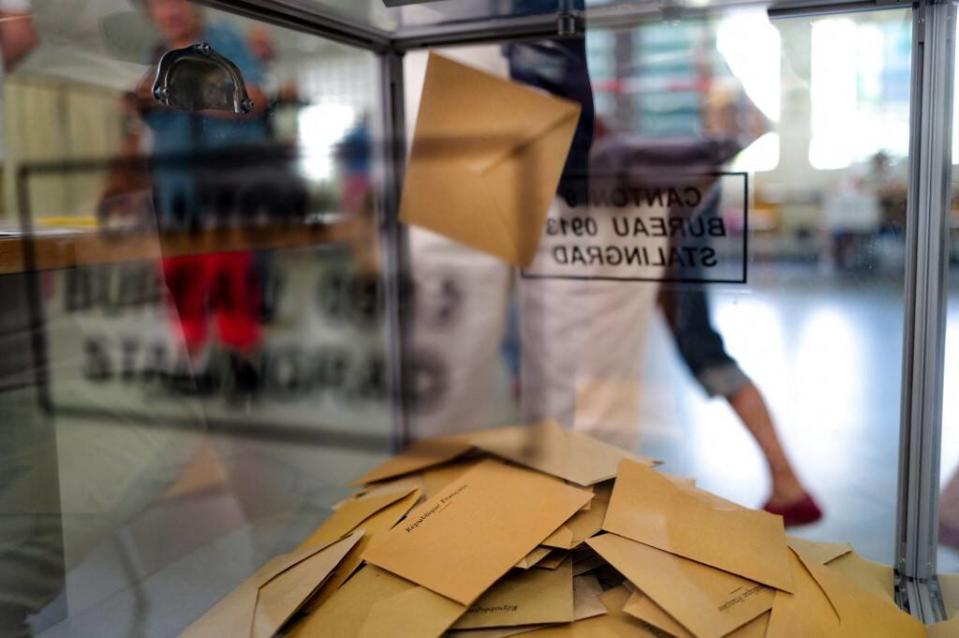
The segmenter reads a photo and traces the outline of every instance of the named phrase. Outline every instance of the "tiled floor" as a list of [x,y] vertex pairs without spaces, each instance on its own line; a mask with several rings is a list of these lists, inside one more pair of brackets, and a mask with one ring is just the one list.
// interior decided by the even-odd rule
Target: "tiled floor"
[[[813,267],[769,266],[756,270],[750,290],[713,290],[713,313],[731,351],[766,394],[791,455],[827,511],[825,521],[801,532],[813,538],[852,542],[865,556],[888,563],[892,555],[898,452],[902,293],[897,283],[824,276]],[[381,456],[377,453],[191,432],[175,434],[178,445],[191,449],[205,438],[218,453],[227,488],[166,499],[120,526],[113,515],[118,504],[104,503],[102,512],[65,510],[64,526],[79,537],[108,529],[86,551],[68,549],[67,597],[69,617],[62,620],[63,596],[34,622],[45,637],[173,636],[271,555],[291,547],[325,516],[328,507],[349,492],[342,478],[354,476]],[[759,451],[722,401],[708,401],[678,362],[665,328],[660,322],[652,327],[647,364],[642,452],[665,460],[668,471],[696,477],[701,486],[748,505],[761,504],[768,485]],[[959,460],[959,414],[952,398],[959,387],[959,366],[947,365],[943,469],[947,475]],[[103,425],[61,418],[56,427],[65,439],[119,441],[123,436],[140,438],[139,429],[118,423]],[[947,362],[959,361],[959,294],[949,326],[954,326]],[[71,492],[71,467],[82,482],[85,457],[61,467],[61,485]],[[942,569],[959,572],[957,555],[943,550]],[[157,497],[163,492],[156,477]]]

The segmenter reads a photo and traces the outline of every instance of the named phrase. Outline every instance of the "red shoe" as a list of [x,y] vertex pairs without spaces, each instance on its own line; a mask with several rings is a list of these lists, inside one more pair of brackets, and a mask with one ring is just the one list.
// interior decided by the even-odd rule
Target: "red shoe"
[[799,499],[783,505],[773,505],[768,502],[764,505],[763,510],[772,514],[783,516],[785,527],[791,527],[811,524],[818,521],[822,518],[823,514],[822,510],[809,494],[806,494]]

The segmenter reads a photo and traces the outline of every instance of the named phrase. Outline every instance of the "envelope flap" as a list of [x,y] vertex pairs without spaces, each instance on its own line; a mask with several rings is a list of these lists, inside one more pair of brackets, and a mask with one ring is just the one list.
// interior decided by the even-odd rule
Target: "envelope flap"
[[820,585],[834,607],[838,610],[843,630],[842,634],[843,638],[923,638],[926,634],[925,627],[915,618],[899,609],[893,601],[877,596],[863,589],[828,566],[820,565],[797,554],[804,565]]
[[374,603],[358,634],[358,638],[407,638],[411,636],[426,638],[439,638],[467,610],[464,606],[422,587],[415,586]]
[[526,266],[531,262],[577,126],[579,105],[466,66],[436,54],[430,54],[403,189],[400,218],[500,258],[515,266]]
[[509,466],[491,459],[481,463],[409,514],[405,522],[384,536],[365,556],[366,560],[464,604],[471,604],[490,586],[506,573],[564,521],[569,519],[592,495],[544,475]]
[[342,537],[359,526],[367,519],[389,506],[405,498],[417,488],[403,488],[393,492],[346,500],[337,508],[329,518],[299,546],[303,548],[325,545]]
[[580,109],[577,103],[555,97],[521,84],[513,82],[432,52],[428,60],[414,136],[414,152],[436,155],[444,162],[461,162],[475,172],[483,172],[554,127],[563,120],[577,117]]
[[565,427],[552,420],[534,424],[495,428],[475,433],[471,438],[473,445],[480,449],[505,459],[583,486],[590,486],[616,477],[622,459],[629,459],[641,463],[653,463],[628,452]]
[[[525,149],[551,135],[570,127],[575,131],[582,107],[577,103],[532,90],[533,94],[543,99],[539,107],[524,113],[516,114],[515,127],[523,131],[508,147],[490,153],[471,166],[480,172],[485,173],[490,171],[500,164],[523,153]],[[524,86],[510,82],[511,87],[526,89]],[[568,151],[569,142],[565,142],[565,146]],[[525,115],[526,119],[518,119]]]
[[791,575],[782,519],[769,514],[704,499],[698,495],[696,490],[673,482],[651,468],[629,461],[623,461],[603,526],[605,530],[784,591],[791,591]]
[[222,636],[249,636],[252,630],[260,587],[305,560],[324,550],[326,546],[317,546],[277,556],[270,560],[185,630],[180,636],[188,638],[218,638]]
[[853,551],[852,546],[847,543],[842,544],[836,543],[828,543],[812,541],[797,537],[787,536],[787,542],[790,547],[810,559],[814,560],[820,564],[826,564]]
[[515,626],[548,623],[573,622],[574,618],[574,601],[572,563],[568,557],[557,570],[545,570],[535,569],[523,572],[512,572],[501,579],[475,602],[454,625],[452,629],[471,629]]
[[697,638],[720,638],[771,608],[773,592],[745,579],[631,540],[610,533],[586,540],[588,544],[639,589]]
[[492,254],[510,263],[518,263],[517,240],[510,234],[508,218],[482,175],[459,162],[439,157],[419,157],[415,150],[406,171],[399,218],[405,223],[414,224],[476,249]]
[[466,453],[472,448],[472,444],[464,436],[447,436],[420,440],[414,443],[401,453],[385,461],[362,476],[352,485],[360,485],[372,483],[400,476],[425,469],[451,460]]
[[252,629],[252,638],[272,638],[299,608],[303,606],[311,594],[323,584],[337,566],[363,536],[363,532],[359,530],[342,540],[335,543],[298,563],[272,579],[259,589]]

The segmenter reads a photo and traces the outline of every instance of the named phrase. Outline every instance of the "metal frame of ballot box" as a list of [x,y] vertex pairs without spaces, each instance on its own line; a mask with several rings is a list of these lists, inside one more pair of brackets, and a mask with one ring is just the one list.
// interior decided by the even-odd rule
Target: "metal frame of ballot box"
[[952,3],[923,0],[908,3],[891,0],[789,0],[772,4],[743,0],[719,0],[703,5],[685,7],[681,1],[618,2],[588,7],[585,12],[572,10],[568,0],[557,0],[557,11],[548,14],[487,17],[428,25],[400,26],[393,32],[345,17],[342,13],[294,0],[199,0],[211,7],[308,33],[373,52],[379,57],[383,137],[379,161],[383,187],[380,206],[386,301],[390,396],[395,445],[400,446],[408,439],[407,376],[403,373],[411,311],[401,302],[410,264],[405,231],[397,218],[406,151],[404,100],[403,56],[406,51],[426,48],[583,35],[587,23],[594,28],[624,29],[669,17],[702,15],[745,5],[764,7],[771,18],[779,18],[912,7],[913,30],[909,191],[907,232],[905,320],[903,342],[900,460],[895,570],[897,602],[925,622],[942,621],[945,612],[936,576],[939,477],[945,333],[948,218],[950,205],[951,146],[956,10]]

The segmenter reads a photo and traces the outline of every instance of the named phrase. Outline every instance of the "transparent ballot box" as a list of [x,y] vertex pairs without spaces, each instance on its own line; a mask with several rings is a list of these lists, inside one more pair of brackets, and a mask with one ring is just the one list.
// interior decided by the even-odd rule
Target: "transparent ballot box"
[[953,419],[953,159],[956,9],[948,3],[535,0],[96,0],[0,0],[0,51],[3,57],[0,238],[0,636],[274,636],[662,635],[684,637],[803,635],[948,636],[959,631],[959,486]]

